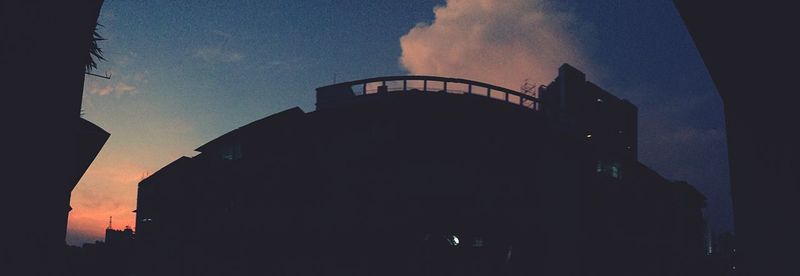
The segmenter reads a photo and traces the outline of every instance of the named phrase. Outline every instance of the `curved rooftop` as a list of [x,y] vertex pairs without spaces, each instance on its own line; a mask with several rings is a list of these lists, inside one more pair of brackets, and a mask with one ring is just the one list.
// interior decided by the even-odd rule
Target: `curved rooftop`
[[331,106],[355,97],[388,93],[443,93],[482,96],[522,106],[536,111],[540,110],[540,100],[535,96],[510,89],[486,83],[466,79],[419,75],[407,75],[405,76],[387,76],[344,82],[317,88],[317,108]]

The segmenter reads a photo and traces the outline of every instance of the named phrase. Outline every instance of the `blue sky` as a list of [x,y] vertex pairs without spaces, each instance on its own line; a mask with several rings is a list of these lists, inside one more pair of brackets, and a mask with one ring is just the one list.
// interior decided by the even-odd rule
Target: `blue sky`
[[587,1],[457,0],[443,1],[152,1],[148,2],[107,0],[100,14],[101,34],[108,39],[100,43],[108,62],[100,62],[97,74],[111,73],[111,80],[87,76],[83,102],[84,116],[113,134],[73,193],[68,242],[75,245],[100,239],[109,216],[114,216],[114,227],[133,226],[137,181],[183,155],[194,155],[193,149],[226,132],[270,114],[296,106],[310,112],[314,105],[314,88],[332,83],[334,76],[341,81],[385,75],[432,74],[471,78],[517,89],[525,77],[543,84],[553,79],[561,62],[569,62],[586,72],[589,80],[638,106],[640,123],[640,160],[668,178],[687,180],[710,198],[707,213],[715,229],[732,229],[728,181],[728,168],[722,103],[671,1]]

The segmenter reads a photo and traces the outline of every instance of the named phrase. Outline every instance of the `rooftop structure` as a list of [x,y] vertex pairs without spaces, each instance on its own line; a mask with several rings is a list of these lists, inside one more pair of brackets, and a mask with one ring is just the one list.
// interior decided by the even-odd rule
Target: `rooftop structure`
[[325,108],[354,97],[374,94],[404,92],[428,92],[483,96],[523,106],[538,111],[540,107],[538,98],[533,95],[525,94],[514,90],[476,81],[464,79],[417,75],[407,76],[390,76],[371,78],[334,84],[317,88],[317,108]]

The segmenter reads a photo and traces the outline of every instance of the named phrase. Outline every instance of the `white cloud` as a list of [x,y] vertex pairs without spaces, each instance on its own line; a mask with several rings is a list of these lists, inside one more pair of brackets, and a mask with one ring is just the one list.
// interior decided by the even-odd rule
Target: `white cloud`
[[557,74],[557,68],[563,63],[569,63],[588,73],[592,70],[584,55],[575,30],[579,22],[569,13],[557,10],[551,3],[541,0],[448,0],[445,6],[434,8],[435,18],[431,24],[421,23],[416,26],[400,39],[402,54],[399,61],[401,65],[413,74],[425,74],[467,78],[491,83],[517,90],[526,78],[541,84],[548,82]]
[[108,95],[112,92],[114,88],[110,85],[106,85],[100,86],[96,84],[98,83],[92,82],[91,82],[87,90],[91,94],[102,96],[104,96]]
[[111,79],[102,79],[95,77],[87,77],[85,81],[85,90],[89,95],[106,96],[113,94],[117,96],[130,95],[135,95],[139,91],[137,86],[129,81],[136,83],[146,83],[146,73],[137,73],[132,77],[122,76],[116,75],[112,75]]
[[150,72],[146,70],[135,71],[130,69],[137,63],[139,55],[133,51],[129,51],[126,53],[112,54],[106,57],[109,63],[103,63],[108,69],[98,70],[95,74],[108,77],[108,79],[95,76],[86,75],[84,82],[85,95],[90,96],[107,96],[113,94],[117,96],[130,95],[137,94],[142,86],[146,85],[149,81]]
[[225,38],[230,38],[233,36],[228,32],[223,31],[216,29],[210,30],[211,34]]
[[216,29],[213,29],[208,32],[205,42],[201,42],[197,45],[198,47],[192,48],[191,53],[192,57],[200,59],[209,62],[218,62],[229,63],[241,61],[245,56],[243,53],[228,46],[230,40],[234,39],[234,35],[228,32]]
[[223,62],[227,63],[232,62],[236,62],[242,60],[244,56],[243,54],[237,51],[231,50],[226,50],[220,47],[202,47],[194,50],[193,57],[201,59],[207,62]]
[[129,93],[127,94],[133,94],[136,92],[137,88],[121,81],[116,84],[115,91],[118,95]]

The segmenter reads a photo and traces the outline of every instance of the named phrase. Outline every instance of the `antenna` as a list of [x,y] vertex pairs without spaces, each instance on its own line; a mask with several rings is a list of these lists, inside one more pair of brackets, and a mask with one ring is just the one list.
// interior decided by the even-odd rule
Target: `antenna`
[[107,229],[112,229],[112,216],[110,216],[109,219],[109,224]]
[[87,75],[89,75],[101,78],[107,79],[111,79],[111,73],[106,72],[104,76],[102,75],[98,75],[93,73],[87,72],[84,73]]
[[140,180],[138,181],[142,181],[150,176],[150,175],[149,171],[147,171],[143,172],[140,176]]
[[[537,88],[536,84],[529,81],[529,79],[525,79],[524,83],[522,84],[520,88],[520,92],[526,95],[536,98],[538,98]],[[521,99],[521,104],[524,106],[531,108],[536,108],[536,103],[533,101]]]
[[538,96],[536,90],[537,86],[536,84],[529,81],[529,79],[525,79],[525,80],[520,89],[523,94],[526,94],[534,97]]

